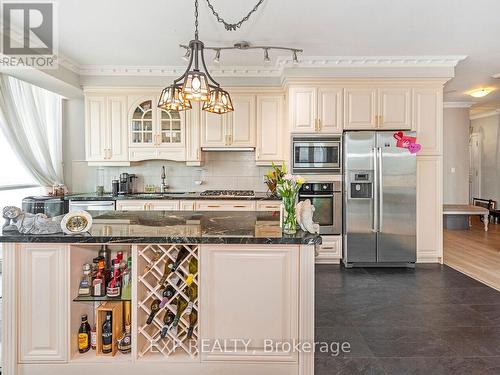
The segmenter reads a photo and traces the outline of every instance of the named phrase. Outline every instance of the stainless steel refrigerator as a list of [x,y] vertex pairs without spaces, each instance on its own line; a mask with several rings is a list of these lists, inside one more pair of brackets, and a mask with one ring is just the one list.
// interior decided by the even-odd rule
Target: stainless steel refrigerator
[[[344,237],[344,247],[343,262],[346,267],[361,266],[402,266],[413,267],[416,260],[416,156],[404,148],[396,147],[395,131],[352,131],[344,133],[343,139],[344,207],[343,223]],[[403,132],[408,136],[416,136],[413,132]]]

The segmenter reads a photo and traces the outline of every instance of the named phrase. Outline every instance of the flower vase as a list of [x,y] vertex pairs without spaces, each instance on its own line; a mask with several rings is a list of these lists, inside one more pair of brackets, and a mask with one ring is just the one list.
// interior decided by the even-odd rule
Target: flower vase
[[283,232],[286,234],[295,234],[297,230],[296,212],[295,208],[296,200],[296,195],[292,195],[294,196],[282,197],[282,201],[284,209],[283,216]]

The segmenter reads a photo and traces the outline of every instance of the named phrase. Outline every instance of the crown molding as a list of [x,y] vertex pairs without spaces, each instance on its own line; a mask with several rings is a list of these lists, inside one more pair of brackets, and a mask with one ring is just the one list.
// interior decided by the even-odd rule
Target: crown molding
[[[295,64],[290,57],[278,57],[273,66],[225,66],[209,67],[210,73],[215,76],[220,77],[282,77],[286,68],[296,69],[301,68],[305,69],[316,68],[341,69],[358,67],[375,69],[382,68],[453,68],[461,61],[467,58],[464,54],[456,56],[337,56],[302,56],[299,63]],[[87,76],[179,76],[183,74],[186,66],[128,66],[96,65],[79,65],[66,57],[62,57],[59,64],[80,75]]]
[[443,104],[443,108],[470,108],[470,107],[475,104],[471,102],[444,102]]
[[474,120],[488,117],[500,115],[500,109],[497,109],[489,111],[483,112],[482,112],[475,114],[474,114],[470,116],[470,120]]

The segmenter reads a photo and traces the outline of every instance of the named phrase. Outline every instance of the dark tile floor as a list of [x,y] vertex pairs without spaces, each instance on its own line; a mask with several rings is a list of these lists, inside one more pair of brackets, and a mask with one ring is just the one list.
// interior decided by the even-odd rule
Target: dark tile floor
[[345,269],[338,266],[318,265],[316,269],[316,341],[339,342],[350,342],[350,351],[335,356],[330,353],[315,353],[315,375],[353,374],[436,375],[465,375],[500,374],[500,293],[446,266],[434,265],[418,265],[415,270],[399,269]]

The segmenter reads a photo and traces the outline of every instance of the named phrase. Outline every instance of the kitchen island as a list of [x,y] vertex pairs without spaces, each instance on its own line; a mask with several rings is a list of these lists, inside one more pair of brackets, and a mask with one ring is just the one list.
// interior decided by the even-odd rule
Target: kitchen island
[[[186,212],[182,211],[118,212],[93,212],[93,225],[89,233],[81,235],[22,235],[10,232],[0,236],[4,248],[3,315],[2,345],[3,355],[3,374],[11,375],[28,374],[80,374],[113,372],[127,374],[145,373],[223,374],[313,374],[314,308],[314,249],[321,241],[321,237],[299,231],[296,235],[283,235],[279,225],[279,212]],[[132,351],[126,354],[104,355],[98,348],[82,354],[78,352],[78,330],[82,314],[88,314],[91,327],[103,301],[109,306],[121,304],[123,300],[92,297],[78,298],[79,284],[82,277],[82,266],[96,257],[104,244],[115,254],[120,251],[132,257],[131,314]],[[164,314],[178,312],[172,301],[191,300],[198,319],[192,319],[192,315],[180,314],[176,330],[170,329],[164,339],[160,336]],[[148,324],[154,300],[162,300],[165,284],[176,293]],[[176,270],[165,277],[168,264],[176,261],[180,253],[184,254]],[[189,299],[188,278],[198,288],[197,298]],[[295,343],[301,343],[300,350],[294,350]],[[191,264],[199,265],[194,274]]]

